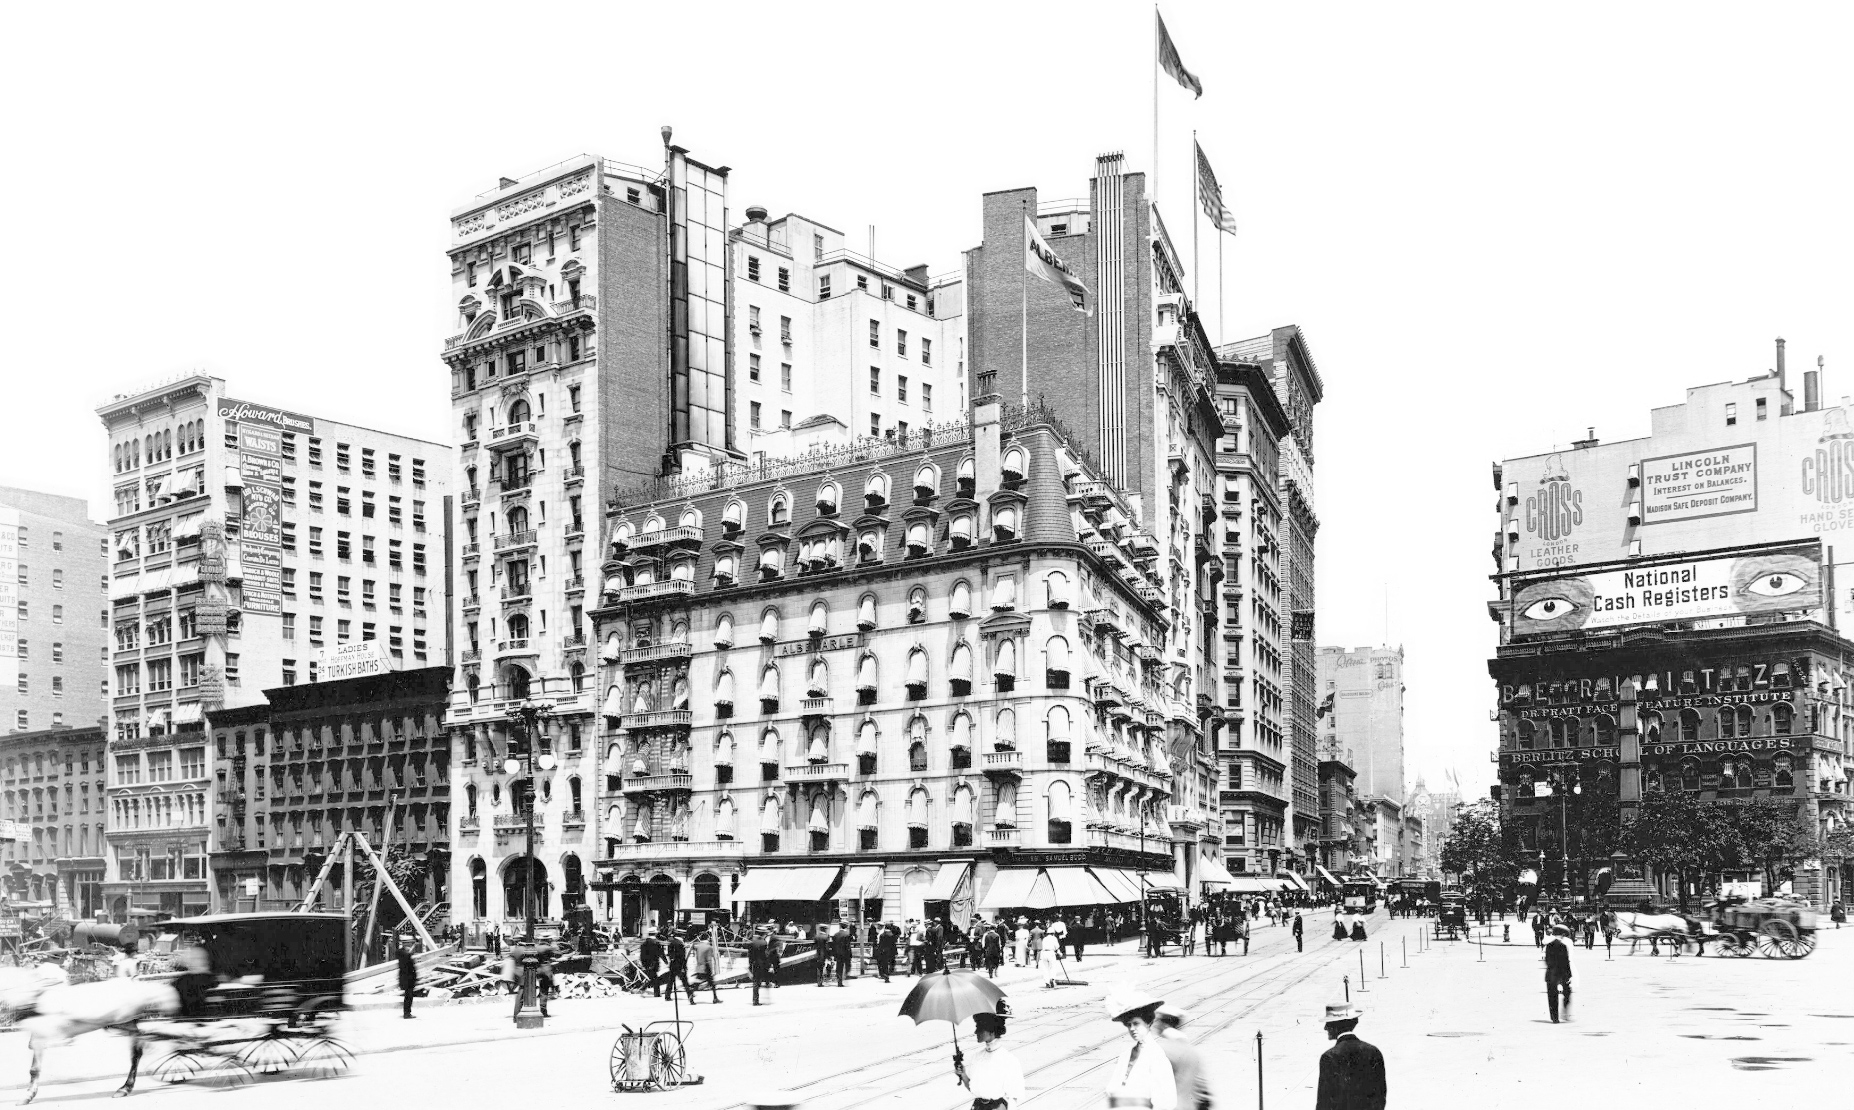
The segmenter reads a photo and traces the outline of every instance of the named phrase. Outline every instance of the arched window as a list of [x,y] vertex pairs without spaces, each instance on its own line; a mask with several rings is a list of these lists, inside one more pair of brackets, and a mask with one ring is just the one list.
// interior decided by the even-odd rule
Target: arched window
[[995,611],[1006,611],[1016,609],[1016,578],[1007,574],[998,576],[993,584],[990,608]]
[[731,614],[723,613],[717,619],[714,631],[711,639],[715,648],[719,650],[725,650],[733,646],[734,622]]
[[971,693],[974,672],[971,648],[962,640],[955,645],[949,662],[949,678],[953,694],[962,696]]
[[924,649],[917,648],[909,652],[905,682],[911,698],[923,697],[929,682],[928,671],[928,656]]
[[1700,765],[1696,759],[1688,758],[1681,762],[1680,767],[1682,786],[1686,791],[1696,791],[1700,789],[1701,779]]
[[929,818],[929,795],[924,788],[916,788],[909,793],[907,804],[906,822],[910,828],[923,830],[927,829]]
[[721,841],[731,841],[736,839],[737,829],[736,807],[732,797],[724,795],[716,805],[715,830],[715,838]]
[[830,762],[830,730],[828,724],[820,722],[811,729],[806,761],[812,764],[822,764]]
[[[879,826],[879,797],[875,791],[871,790],[863,793],[859,802],[857,823],[859,829],[873,836]],[[863,847],[873,847],[873,844],[865,843]]]
[[1753,731],[1754,711],[1750,706],[1739,706],[1736,711],[1737,727],[1737,732],[1740,737],[1750,737]]
[[777,579],[782,576],[785,551],[783,546],[775,544],[762,548],[759,564],[760,577],[763,581]]
[[994,825],[999,828],[1012,829],[1017,827],[1017,791],[1015,783],[1007,779],[1000,782],[996,793],[994,817]]
[[995,542],[1011,542],[1018,538],[1018,510],[1013,506],[1002,506],[993,513],[993,538]]
[[1596,765],[1594,774],[1593,789],[1600,796],[1614,796],[1618,791],[1618,785],[1615,774],[1615,768],[1613,764],[1607,761],[1599,761]]
[[994,735],[994,748],[998,751],[1010,751],[1016,749],[1017,739],[1015,713],[1012,708],[1006,707],[999,710],[996,719],[996,731]]
[[837,513],[840,502],[840,487],[834,482],[827,482],[819,487],[816,497],[816,510],[820,515],[832,516]]
[[1046,684],[1052,688],[1065,689],[1069,686],[1070,676],[1070,659],[1069,646],[1066,638],[1059,635],[1053,635],[1045,642],[1045,660]]
[[1661,715],[1655,711],[1641,715],[1639,724],[1644,743],[1651,744],[1659,743],[1664,723]]
[[1771,713],[1772,733],[1778,735],[1789,735],[1793,732],[1795,716],[1793,707],[1787,703],[1777,703]]
[[865,717],[859,725],[856,744],[861,773],[868,774],[874,772],[879,749],[878,743],[879,737],[878,729],[873,718]]
[[1595,718],[1593,728],[1593,736],[1596,746],[1614,746],[1618,743],[1617,736],[1616,723],[1613,717],[1602,713]]
[[1727,706],[1717,711],[1717,718],[1718,736],[1722,738],[1732,738],[1736,733],[1734,708]]
[[1663,780],[1661,770],[1657,767],[1650,767],[1645,770],[1644,775],[1645,790],[1650,793],[1659,793],[1663,791]]
[[878,622],[877,615],[877,600],[874,594],[865,594],[858,600],[857,625],[860,630],[867,631],[873,629]]
[[721,879],[713,873],[701,873],[694,877],[693,886],[694,908],[699,909],[721,909]]
[[883,553],[883,536],[880,530],[871,528],[862,532],[858,540],[858,550],[859,558],[866,562],[880,561]]
[[914,558],[925,556],[931,552],[931,538],[928,525],[921,521],[916,521],[908,525],[906,533],[906,545],[909,557]]
[[926,618],[926,589],[916,586],[909,591],[909,598],[908,619],[909,623],[919,623]]
[[507,630],[510,641],[524,641],[528,636],[528,620],[525,614],[515,613],[507,617],[506,622]]
[[810,697],[820,698],[828,695],[829,683],[828,664],[821,653],[811,661],[808,670],[807,690]]
[[725,534],[732,535],[739,533],[744,529],[744,523],[746,508],[745,503],[737,499],[729,502],[724,511],[722,527]]
[[702,516],[699,510],[691,506],[684,509],[679,520],[679,527],[699,529],[702,527]]
[[926,744],[924,738],[911,738],[908,747],[910,772],[923,772],[928,770],[928,756]]
[[1725,789],[1750,789],[1753,784],[1753,774],[1750,760],[1727,757],[1720,761],[1720,788]]
[[778,711],[780,699],[780,677],[778,669],[775,665],[767,665],[763,671],[758,694],[763,713],[773,713]]
[[949,615],[955,619],[965,619],[970,617],[972,612],[972,593],[971,586],[963,579],[954,584],[949,605]]
[[1517,774],[1516,791],[1518,797],[1526,799],[1532,798],[1536,796],[1535,779],[1535,773],[1529,768],[1521,768]]
[[1569,722],[1563,718],[1553,718],[1548,723],[1551,746],[1555,748],[1564,748],[1569,746],[1569,736],[1571,729]]
[[528,517],[527,510],[523,507],[518,505],[508,509],[506,513],[506,524],[508,533],[512,535],[523,532],[528,531]]
[[995,678],[1001,680],[1013,680],[1017,672],[1017,650],[1015,637],[1001,637],[996,642],[993,673]]
[[773,497],[769,504],[768,513],[769,523],[775,525],[788,523],[790,518],[789,513],[789,503],[785,494],[781,493]]
[[732,732],[724,729],[717,734],[712,762],[717,766],[732,768],[734,761],[736,745]]
[[1070,607],[1072,600],[1069,577],[1063,571],[1052,571],[1045,578],[1047,608],[1055,609],[1066,609]]
[[466,785],[467,815],[471,817],[477,816],[478,806],[478,789],[474,782]]
[[695,562],[692,558],[682,558],[673,562],[670,567],[670,581],[692,581],[694,576]]
[[970,456],[961,460],[957,468],[956,477],[957,495],[963,497],[971,497],[975,490],[975,461]]
[[1022,448],[1013,446],[1004,453],[1001,467],[1003,480],[1008,483],[1020,482],[1026,474],[1026,456]]
[[814,638],[821,638],[827,633],[828,605],[822,599],[812,603],[809,613],[808,634]]
[[780,735],[776,727],[769,726],[763,730],[760,741],[759,750],[759,760],[763,765],[776,766],[781,762],[782,754],[782,743]]
[[1529,750],[1533,748],[1535,743],[1535,727],[1532,721],[1522,719],[1517,726],[1517,739],[1518,747],[1523,750]]
[[507,420],[510,425],[515,425],[527,422],[531,419],[531,408],[525,399],[518,398],[508,409]]
[[1690,709],[1683,709],[1680,713],[1680,742],[1696,742],[1700,739],[1701,717],[1697,710]]
[[762,615],[758,638],[764,644],[775,644],[779,638],[779,615],[777,609],[766,609]]
[[962,550],[970,547],[973,539],[974,521],[971,513],[961,512],[952,517],[948,533],[952,550]]
[[713,576],[719,586],[726,587],[734,585],[738,577],[738,562],[736,556],[731,553],[718,554],[715,561]]
[[914,491],[916,500],[923,502],[932,500],[936,495],[938,488],[938,473],[931,464],[924,464],[917,472],[914,479]]
[[888,481],[886,476],[880,473],[870,474],[865,486],[865,503],[870,508],[877,508],[888,503]]
[[663,518],[654,512],[644,521],[641,531],[644,536],[651,536],[662,532],[665,526]]
[[1794,789],[1793,762],[1791,757],[1787,755],[1779,755],[1773,759],[1773,789],[1783,791],[1788,791]]
[[1046,805],[1048,820],[1048,840],[1055,844],[1069,843],[1072,836],[1073,806],[1071,789],[1067,782],[1058,779],[1051,782],[1048,791]]

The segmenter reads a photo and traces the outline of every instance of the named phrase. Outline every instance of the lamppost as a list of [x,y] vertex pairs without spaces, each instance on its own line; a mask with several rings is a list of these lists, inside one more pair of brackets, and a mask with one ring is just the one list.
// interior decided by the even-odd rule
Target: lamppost
[[1560,799],[1560,810],[1561,886],[1562,897],[1569,900],[1571,893],[1568,848],[1568,819],[1567,814],[1569,797],[1581,794],[1581,784],[1574,779],[1567,787],[1555,776],[1547,782],[1540,784],[1538,788],[1548,797],[1555,795]]
[[525,809],[524,912],[525,929],[524,940],[534,940],[536,922],[535,901],[534,810],[537,794],[534,772],[537,764],[542,771],[552,771],[557,763],[551,752],[536,757],[535,744],[539,722],[553,716],[552,704],[529,697],[508,707],[506,715],[512,726],[521,725],[524,736],[518,747],[515,737],[511,734],[503,767],[508,775],[526,774],[528,785]]

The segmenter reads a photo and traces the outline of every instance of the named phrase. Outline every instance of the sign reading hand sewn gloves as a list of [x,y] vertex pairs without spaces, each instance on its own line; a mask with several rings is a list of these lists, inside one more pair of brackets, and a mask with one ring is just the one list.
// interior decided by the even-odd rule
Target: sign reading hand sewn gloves
[[1597,566],[1575,575],[1515,577],[1511,592],[1511,631],[1515,636],[1819,609],[1824,606],[1820,542],[1700,554],[1686,559],[1663,558],[1624,565]]

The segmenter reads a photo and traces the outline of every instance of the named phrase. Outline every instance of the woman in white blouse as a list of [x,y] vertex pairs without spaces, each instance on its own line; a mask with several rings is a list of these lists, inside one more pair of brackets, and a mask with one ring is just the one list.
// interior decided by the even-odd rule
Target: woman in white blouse
[[955,1059],[957,1080],[971,1092],[973,1110],[1017,1110],[1025,1097],[1025,1081],[1020,1063],[1012,1053],[998,1043],[1005,1030],[1005,1018],[999,1014],[982,1013],[975,1015],[975,1035],[980,1047],[969,1054],[961,1053]]
[[1171,1064],[1161,1045],[1154,1024],[1163,1000],[1140,992],[1116,992],[1105,999],[1108,1016],[1125,1027],[1130,1036],[1107,1080],[1108,1107],[1132,1110],[1177,1110],[1176,1084]]

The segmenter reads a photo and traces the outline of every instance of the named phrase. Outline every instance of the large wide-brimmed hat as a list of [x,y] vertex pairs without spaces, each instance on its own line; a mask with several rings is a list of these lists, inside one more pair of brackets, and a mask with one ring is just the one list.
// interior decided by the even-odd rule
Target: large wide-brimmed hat
[[1156,1010],[1163,1005],[1164,1000],[1143,990],[1133,989],[1124,989],[1110,992],[1104,1001],[1105,1012],[1112,1020],[1121,1021],[1130,1015],[1147,1010]]
[[1362,1016],[1363,1009],[1348,1003],[1326,1004],[1324,1022],[1328,1024],[1345,1021],[1354,1020]]

